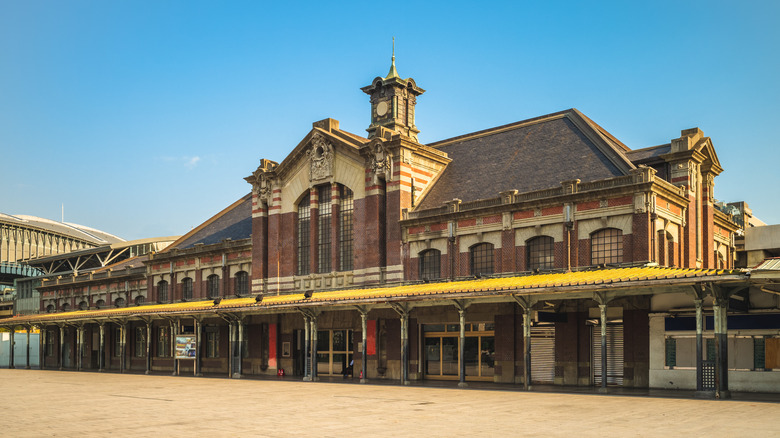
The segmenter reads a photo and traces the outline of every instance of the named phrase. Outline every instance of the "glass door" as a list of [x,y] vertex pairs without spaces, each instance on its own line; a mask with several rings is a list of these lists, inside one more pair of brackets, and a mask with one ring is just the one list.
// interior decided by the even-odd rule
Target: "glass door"
[[318,375],[345,375],[345,370],[349,371],[353,356],[352,346],[353,344],[353,330],[321,330],[317,332],[317,371]]
[[[459,375],[459,327],[456,323],[445,325],[424,325],[424,369],[425,377],[431,379],[457,379]],[[494,362],[495,350],[494,331],[492,323],[468,323],[466,327],[464,357],[467,380],[492,380],[494,373]]]

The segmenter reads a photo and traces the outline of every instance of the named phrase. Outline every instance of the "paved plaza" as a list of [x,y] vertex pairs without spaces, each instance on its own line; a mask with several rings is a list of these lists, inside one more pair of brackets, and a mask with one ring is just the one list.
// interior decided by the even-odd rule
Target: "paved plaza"
[[211,378],[179,377],[152,375],[0,369],[0,386],[5,408],[2,417],[2,435],[7,437],[202,436],[212,437],[293,436],[341,437],[350,436],[511,436],[537,437],[628,436],[664,436],[751,437],[776,436],[780,427],[780,404],[754,401],[725,401],[582,394],[575,394],[383,385],[365,385],[337,383]]

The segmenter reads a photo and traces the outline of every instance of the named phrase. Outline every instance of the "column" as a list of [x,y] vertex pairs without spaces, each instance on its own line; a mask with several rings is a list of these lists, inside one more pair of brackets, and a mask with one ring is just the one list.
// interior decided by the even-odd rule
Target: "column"
[[697,391],[703,391],[703,372],[702,368],[703,366],[702,362],[703,350],[703,299],[696,299],[694,300],[696,311],[696,383]]
[[64,326],[60,326],[59,329],[59,340],[60,350],[58,356],[58,364],[59,370],[62,370],[64,366],[64,356],[65,352],[64,345]]
[[229,367],[228,377],[231,378],[233,376],[236,364],[235,365],[236,357],[235,359],[236,347],[235,343],[236,339],[236,326],[235,321],[228,321],[229,335],[229,348],[228,369]]
[[11,327],[10,333],[9,352],[9,369],[13,369],[15,368],[14,363],[14,346],[15,342],[14,337],[15,331],[15,327]]
[[317,327],[316,316],[312,316],[310,319],[311,335],[310,334],[311,342],[311,381],[318,381],[317,372],[317,337],[318,339],[317,331]]
[[152,337],[151,322],[147,320],[146,325],[146,369],[145,374],[151,374],[151,366],[152,362],[151,355],[151,339]]
[[367,383],[367,318],[367,312],[361,310],[361,319],[362,339],[362,343],[361,374],[360,383]]
[[45,367],[46,350],[47,336],[47,331],[44,326],[39,326],[39,369],[44,371]]
[[601,385],[600,392],[607,392],[607,345],[606,328],[607,320],[606,311],[607,307],[606,304],[599,304],[600,312],[601,345]]
[[177,333],[176,324],[174,321],[170,321],[170,327],[169,325],[170,335],[170,353],[173,360],[173,370],[172,375],[178,375],[178,367],[179,361],[176,357],[176,349],[175,351],[176,343],[176,337]]
[[99,372],[105,372],[105,323],[99,323],[99,349],[98,353],[99,357],[98,358]]
[[465,380],[465,376],[466,372],[465,367],[465,309],[458,309],[459,317],[459,351],[458,355],[459,365],[459,380],[458,387],[464,388],[468,386]]
[[239,320],[237,323],[237,362],[236,372],[234,373],[233,378],[242,378],[243,368],[243,360],[244,330],[244,326],[243,321]]
[[524,307],[523,322],[523,331],[524,353],[524,390],[530,391],[532,387],[531,384],[532,375],[531,366],[531,343],[530,345],[531,337],[531,311],[530,306]]
[[730,398],[730,392],[728,386],[728,367],[727,326],[728,297],[721,294],[716,294],[713,310],[714,310],[714,328],[716,347],[715,379],[716,389],[715,397],[725,399]]
[[76,327],[76,367],[77,371],[82,371],[83,343],[83,336],[84,330],[83,326]]
[[[26,345],[26,365],[25,369],[29,369],[31,368],[30,363],[30,335],[31,327],[27,325],[26,330],[26,336],[27,340]],[[39,335],[39,339],[40,341],[40,337]]]
[[408,318],[409,312],[405,309],[401,314],[401,380],[402,384],[407,385],[409,384],[408,372],[408,366],[409,358],[408,352],[409,348],[408,337]]
[[196,337],[196,351],[194,369],[194,376],[201,376],[201,351],[202,329],[202,325],[199,320],[194,320],[195,325]]
[[310,352],[311,348],[310,339],[310,319],[308,316],[304,315],[304,368],[304,381],[311,381],[311,365]]
[[127,332],[127,325],[128,324],[124,323],[120,325],[120,372],[123,373],[125,372],[126,363],[125,363]]

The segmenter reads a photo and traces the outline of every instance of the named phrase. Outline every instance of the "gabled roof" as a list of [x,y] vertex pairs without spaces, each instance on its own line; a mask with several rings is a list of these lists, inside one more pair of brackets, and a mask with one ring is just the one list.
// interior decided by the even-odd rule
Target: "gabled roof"
[[439,208],[443,202],[458,198],[465,202],[495,197],[502,191],[513,190],[524,192],[559,186],[562,181],[579,179],[584,182],[626,175],[634,166],[626,156],[627,147],[575,109],[567,110],[434,143],[428,145],[447,153],[452,161],[420,203],[418,209]]
[[632,161],[635,165],[647,163],[654,161],[663,161],[661,155],[669,153],[671,149],[671,144],[667,143],[667,144],[655,146],[629,151],[625,153],[626,157]]
[[226,239],[238,240],[250,238],[252,229],[251,217],[252,209],[252,198],[251,193],[246,195],[180,238],[161,252],[166,252],[172,249],[183,249],[192,247],[199,242],[205,245],[218,243]]

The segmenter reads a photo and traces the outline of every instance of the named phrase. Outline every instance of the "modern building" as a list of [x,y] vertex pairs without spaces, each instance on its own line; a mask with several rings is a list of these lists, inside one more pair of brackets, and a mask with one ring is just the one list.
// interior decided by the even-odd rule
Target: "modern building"
[[[146,283],[131,295],[116,294],[97,271],[67,295],[75,280],[42,284],[42,308],[54,312],[16,318],[0,325],[28,329],[41,326],[43,367],[230,375],[293,375],[312,381],[323,375],[365,379],[476,381],[516,384],[691,388],[726,398],[732,390],[780,391],[773,351],[780,345],[780,318],[772,275],[752,277],[748,271],[734,270],[734,235],[741,227],[713,203],[714,180],[722,170],[712,140],[696,128],[684,130],[666,144],[632,150],[575,108],[428,144],[418,143],[415,100],[425,92],[413,80],[400,78],[393,62],[390,71],[361,90],[370,96],[370,122],[367,138],[346,131],[333,119],[318,121],[280,164],[263,158],[247,180],[253,191],[163,250],[104,270],[126,273],[125,285]],[[85,296],[68,302],[67,309],[55,297]],[[112,309],[91,305],[97,299]],[[744,359],[749,344],[752,360]]]

